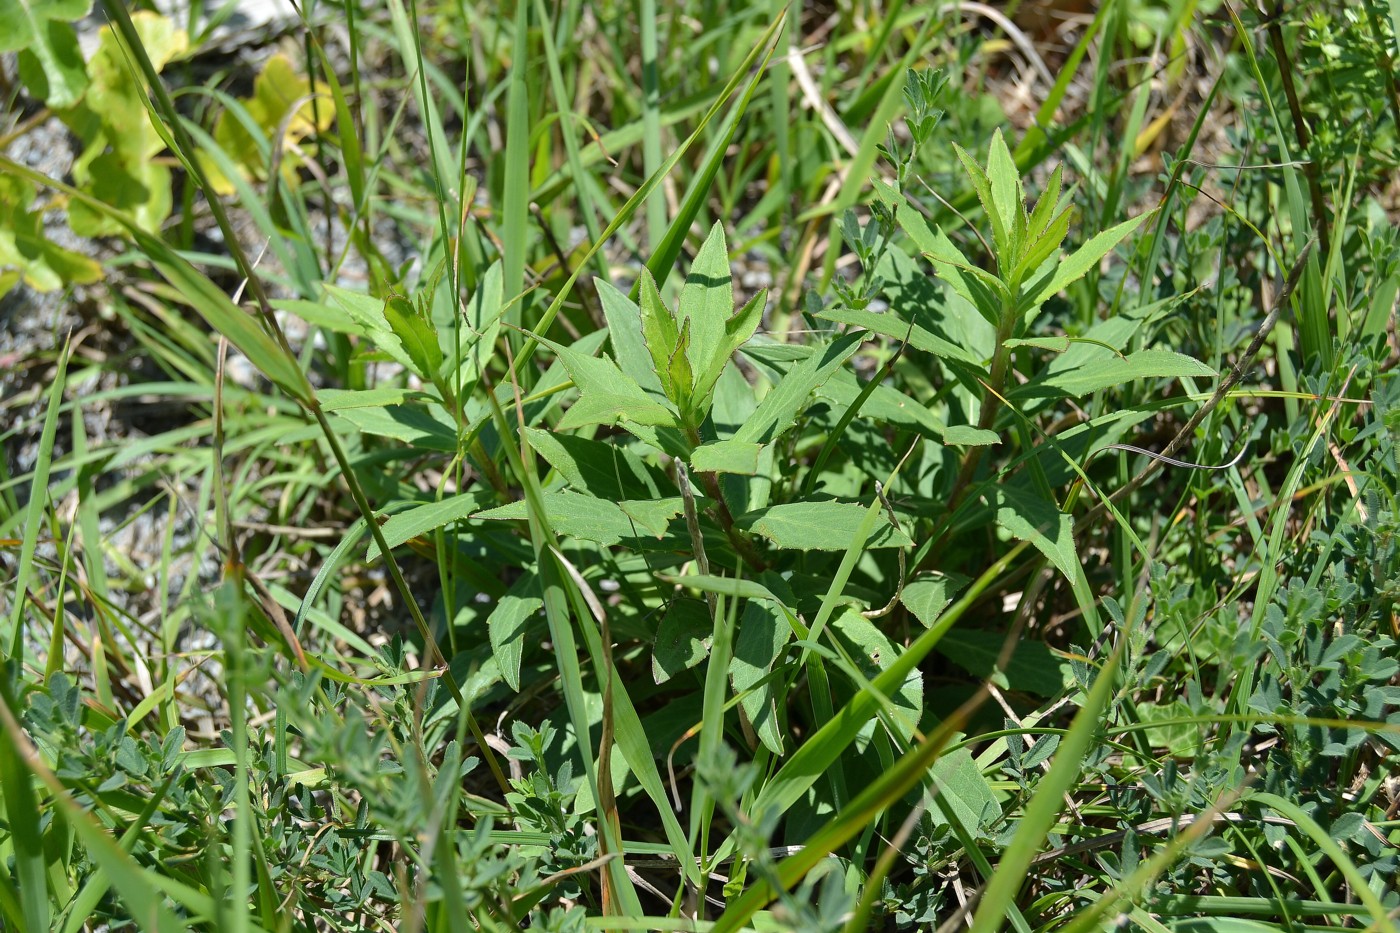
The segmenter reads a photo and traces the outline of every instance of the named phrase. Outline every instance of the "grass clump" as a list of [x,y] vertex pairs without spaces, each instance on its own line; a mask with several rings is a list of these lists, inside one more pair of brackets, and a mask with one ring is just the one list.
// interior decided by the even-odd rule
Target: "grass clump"
[[[86,55],[67,5],[25,6],[48,24],[3,61],[15,117],[3,131],[0,279],[13,327],[0,510],[5,585],[0,595],[0,930],[460,930],[1275,929],[1396,926],[1398,702],[1397,386],[1394,18],[1378,4],[1267,10],[1107,2],[1094,11],[839,3],[820,12],[767,3],[423,5],[310,4],[236,63],[220,55],[219,13],[180,20],[117,4]],[[53,132],[75,149],[71,166],[36,164]]]

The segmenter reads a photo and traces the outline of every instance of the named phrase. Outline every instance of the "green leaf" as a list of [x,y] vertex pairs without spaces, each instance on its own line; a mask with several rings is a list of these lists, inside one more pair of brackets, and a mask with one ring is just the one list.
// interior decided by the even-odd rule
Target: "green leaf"
[[[615,545],[625,539],[636,539],[643,528],[660,538],[655,528],[663,515],[678,516],[683,508],[683,500],[679,497],[650,501],[636,500],[620,503],[608,501],[566,490],[543,492],[542,499],[553,526],[558,533],[608,546]],[[516,502],[477,513],[474,518],[484,520],[523,520],[527,519],[526,500]],[[649,524],[639,520],[630,511],[649,520]]]
[[[1017,644],[1005,669],[1001,671],[1005,678],[1002,687],[1048,697],[1056,696],[1064,689],[1067,665],[1059,660],[1042,641],[1023,639]],[[935,649],[975,676],[984,679],[993,677],[1006,637],[999,633],[973,629],[953,628],[941,639]]]
[[708,413],[715,388],[733,354],[750,339],[761,321],[767,298],[766,288],[757,293],[737,312],[725,322],[723,344],[712,360],[708,372],[696,374],[692,406],[701,415]]
[[[370,339],[375,347],[386,353],[407,370],[415,372],[416,366],[400,340],[389,326],[384,311],[385,302],[372,296],[327,284],[325,290],[339,307]],[[328,307],[327,312],[335,313],[336,308]]]
[[[146,107],[144,82],[134,73],[115,31],[109,26],[101,29],[99,44],[87,69],[92,81],[82,101],[58,114],[84,143],[84,150],[74,162],[72,173],[75,184],[108,205],[127,213],[142,229],[155,235],[172,208],[171,170],[156,157],[167,145]],[[157,72],[187,50],[187,34],[169,18],[147,11],[138,11],[130,16],[147,57]],[[124,224],[80,200],[70,203],[70,224],[77,234],[93,237],[124,234]]]
[[905,585],[901,593],[900,600],[927,629],[937,621],[940,614],[950,603],[953,595],[960,586],[966,582],[964,578],[954,575],[922,575],[910,581]]
[[[847,609],[832,620],[831,627],[852,653],[862,674],[870,681],[892,666],[900,650],[891,639],[872,622],[853,609]],[[890,699],[894,708],[886,710],[895,731],[904,742],[910,741],[915,733],[922,713],[923,701],[923,681],[921,672],[917,668],[909,672]],[[861,731],[856,742],[856,752],[864,752],[877,726],[876,718],[872,718]]]
[[673,601],[658,628],[653,648],[652,672],[656,684],[665,683],[677,674],[695,666],[708,656],[713,632],[713,626],[707,605],[702,601],[686,598]]
[[364,433],[397,439],[415,448],[456,453],[458,446],[457,428],[437,406],[411,405],[386,405],[379,408],[348,408],[337,410],[334,415],[345,420]]
[[1073,522],[1070,516],[1060,511],[1053,502],[1014,486],[995,485],[990,495],[994,501],[997,523],[1018,539],[1030,543],[1044,554],[1066,577],[1073,584],[1077,577],[1079,562],[1072,535]]
[[398,295],[390,295],[383,303],[383,315],[413,364],[412,370],[422,378],[431,382],[438,381],[443,360],[443,355],[433,324],[423,316],[409,299]]
[[680,340],[674,315],[661,298],[650,272],[643,268],[639,283],[639,311],[642,339],[652,362],[653,372],[669,399],[678,404],[683,397],[688,397],[690,388],[689,380],[678,386],[675,382],[671,369],[671,361],[679,348]]
[[73,106],[83,94],[88,78],[73,22],[85,18],[91,7],[91,0],[7,0],[0,4],[0,52],[18,51],[19,76],[33,96],[55,109]]
[[683,499],[679,497],[668,497],[657,499],[643,499],[625,500],[618,503],[620,509],[642,529],[647,531],[659,540],[665,537],[671,530],[671,524],[683,510]]
[[[594,285],[601,302],[613,347],[613,353],[625,374],[650,393],[666,394],[658,377],[648,341],[644,336],[643,310],[623,293],[601,278],[594,278]],[[674,320],[670,326],[674,330]]]
[[945,807],[951,808],[961,824],[970,831],[986,830],[1001,816],[1001,809],[986,777],[982,774],[968,749],[959,749],[940,756],[930,771],[932,781],[940,796],[942,805],[929,808],[928,815],[933,825],[938,826],[948,823]]
[[538,594],[539,587],[538,578],[531,573],[520,578],[498,602],[487,621],[488,633],[494,657],[503,679],[515,692],[520,690],[520,673],[528,624],[542,609],[544,603]]
[[[473,492],[457,494],[436,502],[422,504],[395,514],[382,524],[382,533],[386,544],[392,549],[412,539],[469,516],[483,504],[484,495]],[[373,562],[381,553],[377,542],[371,540],[366,559]]]
[[965,349],[936,335],[916,324],[911,328],[908,322],[901,319],[891,312],[883,313],[837,306],[833,306],[820,312],[817,316],[822,319],[863,328],[877,334],[901,341],[907,337],[910,346],[941,358],[980,367],[981,362]]
[[1011,398],[1062,397],[1078,397],[1111,387],[1142,379],[1155,378],[1213,378],[1218,374],[1205,364],[1175,351],[1148,349],[1135,352],[1125,357],[1114,355],[1107,351],[1093,354],[1093,358],[1076,368],[1049,372],[1012,392]]
[[[682,329],[688,321],[691,331],[691,342],[687,355],[692,373],[707,374],[715,358],[722,353],[725,345],[725,325],[734,310],[731,274],[724,231],[721,223],[716,221],[692,264],[679,298],[676,320]],[[693,382],[688,388],[694,390]]]
[[[785,549],[846,551],[865,516],[867,507],[858,503],[827,501],[782,504],[750,512],[736,519],[736,526],[766,538],[776,546]],[[911,546],[913,542],[905,533],[886,521],[879,526],[865,546],[871,548]]]
[[39,292],[50,292],[68,283],[93,283],[102,277],[102,266],[91,258],[66,249],[51,241],[44,234],[42,211],[31,212],[27,210],[35,195],[34,188],[24,180],[0,175],[0,269],[14,269],[28,286]]
[[316,393],[322,409],[327,412],[361,408],[382,408],[392,405],[401,405],[411,401],[430,399],[425,393],[399,387],[387,386],[361,390],[321,389]]
[[1067,258],[1060,262],[1052,279],[1032,297],[1026,307],[1034,309],[1085,275],[1101,261],[1103,257],[1133,232],[1146,220],[1156,214],[1155,210],[1141,214],[1096,235]]
[[642,425],[664,426],[677,424],[675,411],[651,397],[633,380],[626,376],[608,356],[592,357],[543,338],[536,338],[552,350],[563,364],[581,395],[560,421],[558,428],[564,430],[595,424],[611,425],[620,422],[631,422]]
[[616,445],[536,428],[526,428],[526,435],[530,446],[542,456],[575,490],[611,501],[654,498],[660,495],[657,480],[638,456]]
[[784,653],[793,634],[781,604],[776,599],[769,601],[751,601],[746,604],[739,626],[729,670],[731,684],[755,732],[768,749],[779,755],[784,753],[782,722],[777,704],[781,684],[770,681],[760,684]]
[[993,431],[966,425],[954,425],[946,428],[944,434],[944,442],[949,445],[982,446],[995,444],[1000,441],[999,435]]
[[778,384],[761,402],[751,418],[742,425],[732,440],[768,445],[792,427],[811,393],[826,382],[858,348],[864,337],[860,332],[847,334],[792,366]]
[[709,442],[697,448],[692,453],[690,462],[693,469],[702,472],[727,473],[752,476],[757,474],[759,460],[764,445],[734,440]]
[[959,145],[953,142],[953,147],[975,191],[992,228],[993,242],[999,269],[1007,272],[1014,255],[1012,248],[1012,234],[1006,219],[998,207],[996,197],[993,193],[991,181],[982,167],[978,165],[974,158]]
[[1009,251],[1006,255],[1008,263],[1014,264],[1022,251],[1028,220],[1026,215],[1025,198],[1019,172],[999,128],[994,133],[989,148],[987,170],[992,200],[1008,238]]

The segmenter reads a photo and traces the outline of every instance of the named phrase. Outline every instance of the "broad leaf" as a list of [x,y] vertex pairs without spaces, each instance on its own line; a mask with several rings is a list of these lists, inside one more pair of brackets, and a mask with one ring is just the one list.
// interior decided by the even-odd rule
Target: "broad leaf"
[[1037,308],[1047,300],[1087,274],[1115,247],[1138,228],[1144,221],[1156,214],[1154,210],[1139,215],[1094,236],[1071,255],[1061,261],[1049,283],[1033,294],[1026,308]]
[[[469,516],[483,504],[484,496],[473,491],[451,496],[440,501],[415,506],[392,516],[382,523],[381,530],[386,543],[391,549],[412,539]],[[368,548],[367,559],[373,561],[381,555],[378,543],[372,540]]]
[[726,323],[734,311],[732,283],[726,242],[722,224],[716,221],[694,260],[679,297],[676,319],[681,326],[690,322],[691,343],[687,354],[692,372],[702,374],[709,372],[712,360],[723,352]]
[[765,597],[751,597],[740,620],[729,671],[732,686],[754,731],[769,750],[781,755],[784,751],[782,720],[776,703],[782,685],[771,680],[760,684],[783,656],[793,633],[785,614],[781,599],[793,600],[792,594],[786,582],[773,572],[766,572],[762,579],[783,594],[782,599],[764,587]]
[[18,51],[19,76],[33,96],[55,109],[73,106],[83,94],[88,78],[73,22],[85,18],[91,7],[91,0],[5,0],[0,6],[0,52]]
[[[849,547],[865,516],[867,507],[858,503],[827,501],[782,504],[750,512],[735,520],[737,526],[767,539],[777,547],[785,549],[845,551]],[[865,546],[871,548],[911,546],[913,542],[905,533],[885,521],[880,524]]]
[[649,392],[665,393],[657,376],[647,340],[643,336],[644,327],[641,309],[624,294],[602,279],[594,278],[594,284],[602,305],[614,354],[625,374]]
[[[862,674],[868,680],[872,680],[893,664],[900,650],[891,639],[872,622],[853,609],[846,609],[831,622],[832,631],[839,636],[853,655]],[[917,668],[908,674],[896,692],[890,698],[894,707],[889,715],[895,730],[903,741],[907,742],[912,738],[922,714],[923,700],[923,682],[921,673]],[[856,750],[863,753],[878,723],[873,717],[861,731],[856,740]]]
[[633,380],[627,377],[608,356],[592,357],[543,338],[536,338],[552,350],[563,364],[581,395],[559,423],[559,429],[564,430],[595,424],[614,424],[620,422],[631,422],[641,425],[663,426],[676,424],[676,413],[649,395]]
[[666,682],[677,674],[698,664],[708,655],[713,633],[713,625],[706,602],[688,598],[681,598],[673,601],[658,627],[653,650],[652,673],[657,685]]
[[857,332],[845,335],[791,367],[785,376],[763,400],[753,415],[734,435],[733,440],[761,444],[769,444],[792,427],[812,392],[826,382],[856,350],[863,339],[863,334]]
[[531,573],[520,578],[498,602],[487,621],[488,633],[493,654],[503,679],[513,690],[520,691],[520,672],[528,623],[540,613],[544,603],[538,594],[539,578]]
[[1148,378],[1213,378],[1218,374],[1204,363],[1174,351],[1147,349],[1124,356],[1111,355],[1108,351],[1092,354],[1093,358],[1077,368],[1049,372],[1012,392],[1011,398],[1064,397],[1079,397],[1110,387]]
[[643,461],[634,454],[616,445],[536,428],[526,428],[526,435],[530,446],[544,458],[575,490],[613,501],[655,498],[660,495],[657,481]]
[[[999,686],[1048,698],[1056,696],[1064,689],[1068,665],[1060,661],[1042,641],[1023,638],[1017,644],[1006,667],[1000,671],[1005,680],[998,680]],[[970,673],[984,680],[992,677],[1005,643],[1005,636],[999,633],[955,627],[945,634],[935,649]]]
[[990,494],[994,501],[997,523],[1020,540],[1029,542],[1040,551],[1072,582],[1077,579],[1079,559],[1073,541],[1071,517],[1058,509],[1054,503],[1014,486],[996,484]]
[[413,364],[413,371],[424,380],[434,382],[438,380],[443,358],[437,335],[432,325],[418,310],[410,299],[393,294],[384,300],[383,315]]
[[[656,528],[663,516],[678,517],[684,506],[679,497],[657,500],[633,500],[620,503],[608,501],[566,490],[543,492],[543,503],[554,530],[561,534],[608,546],[617,544],[625,539],[635,542],[646,533],[658,538],[664,536],[665,526],[659,535]],[[522,500],[478,513],[473,518],[484,520],[527,520],[526,501]],[[632,515],[632,510],[649,522],[640,521]]]
[[458,445],[457,428],[437,406],[415,405],[386,405],[378,408],[341,408],[334,413],[364,433],[397,439],[415,448],[455,453]]
[[696,471],[738,474],[743,475],[756,475],[763,445],[734,440],[712,442],[696,448],[691,455],[691,465]]
[[[35,196],[35,190],[26,180],[0,175],[0,269],[14,269],[28,287],[40,292],[50,292],[68,283],[92,283],[102,278],[102,266],[91,258],[66,249],[48,239],[44,232],[42,211],[31,212],[27,209]],[[0,288],[0,296],[8,289]]]

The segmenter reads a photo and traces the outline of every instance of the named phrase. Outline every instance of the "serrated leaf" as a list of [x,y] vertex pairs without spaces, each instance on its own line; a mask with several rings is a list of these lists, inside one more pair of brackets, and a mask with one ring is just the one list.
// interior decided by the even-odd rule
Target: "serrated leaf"
[[[635,500],[617,503],[566,490],[543,492],[543,503],[554,530],[560,534],[593,542],[605,546],[615,545],[626,539],[636,539],[643,530],[659,536],[654,528],[630,514],[628,510],[634,511],[654,524],[665,514],[679,515],[684,505],[679,497],[657,500]],[[525,520],[527,516],[525,500],[476,513],[474,518],[482,520]]]
[[1073,583],[1077,578],[1079,562],[1072,535],[1073,523],[1070,516],[1060,511],[1054,503],[1013,486],[994,486],[991,493],[996,509],[996,522],[1018,539],[1030,543],[1039,550]]
[[707,374],[715,357],[723,351],[725,324],[734,311],[732,284],[726,242],[722,223],[716,221],[695,258],[679,297],[676,319],[679,325],[690,324],[691,340],[687,355],[692,373]]
[[996,432],[989,430],[967,425],[954,425],[946,428],[944,432],[944,442],[950,445],[973,446],[984,446],[999,443],[1000,437]]
[[1011,398],[1076,397],[1142,379],[1155,378],[1214,378],[1218,374],[1204,363],[1174,351],[1147,348],[1124,357],[1104,353],[1076,368],[1049,372],[1012,392]]
[[649,272],[644,267],[639,282],[639,312],[642,339],[652,363],[653,374],[659,382],[667,397],[678,404],[683,395],[689,395],[690,381],[677,386],[671,370],[671,360],[677,351],[680,340],[674,315],[666,306]]
[[1009,250],[1005,255],[1005,261],[1013,265],[1021,252],[1027,224],[1025,208],[1025,197],[1019,172],[999,128],[994,133],[989,147],[987,173],[992,201],[1006,231]]
[[528,574],[519,579],[498,602],[486,622],[493,655],[503,679],[513,690],[520,691],[520,673],[528,624],[542,610],[543,602],[538,593],[539,588],[538,577]]
[[415,448],[456,453],[458,440],[456,428],[436,406],[412,405],[387,405],[379,408],[349,408],[336,411],[335,415],[351,424],[364,433],[397,439]]
[[[831,622],[832,631],[846,643],[862,673],[866,678],[872,680],[894,663],[901,649],[878,627],[855,610],[847,609]],[[923,681],[921,671],[913,669],[890,698],[892,705],[889,716],[901,739],[907,742],[912,738],[922,714],[923,700]],[[855,743],[856,751],[863,751],[878,724],[873,717],[861,731]]]
[[954,594],[966,579],[956,576],[940,576],[922,575],[910,581],[904,586],[899,599],[914,615],[925,628],[931,627],[945,608],[950,604]]
[[638,456],[616,445],[536,428],[526,428],[526,436],[531,447],[542,456],[575,490],[613,501],[652,498],[660,495],[656,480]]
[[762,401],[753,415],[735,434],[732,440],[767,445],[792,427],[811,393],[826,382],[856,350],[864,337],[858,332],[845,335],[792,366],[781,381]]
[[967,151],[953,142],[953,148],[962,165],[983,208],[984,214],[992,228],[993,238],[993,245],[1000,267],[1009,262],[1012,256],[1011,243],[1011,231],[997,206],[990,179],[985,171]]
[[[1006,666],[1001,672],[1005,677],[1003,687],[1047,697],[1057,696],[1065,687],[1065,663],[1060,661],[1042,641],[1022,638],[1017,644]],[[1005,643],[1005,636],[999,633],[955,627],[945,634],[935,649],[973,675],[985,679],[992,677]]]
[[437,334],[432,325],[414,306],[411,300],[402,296],[392,295],[385,299],[383,306],[383,315],[413,364],[413,371],[423,379],[433,382],[439,378],[443,357]]
[[708,656],[713,634],[713,627],[708,608],[703,601],[681,597],[673,602],[658,627],[653,649],[652,676],[657,684],[665,683],[677,674],[698,664]]
[[[750,512],[736,519],[736,526],[766,538],[777,547],[785,549],[846,551],[865,517],[867,507],[858,503],[827,501],[788,503]],[[913,542],[905,533],[886,521],[880,524],[864,546],[870,548],[911,546]]]
[[554,352],[581,393],[580,399],[573,404],[558,425],[561,431],[594,424],[614,424],[620,422],[631,422],[641,425],[659,426],[676,424],[676,413],[650,396],[605,355],[596,357],[588,356],[544,338],[536,338]]
[[1115,247],[1138,228],[1146,220],[1156,214],[1154,210],[1145,212],[1094,236],[1071,255],[1060,262],[1052,279],[1030,301],[1029,307],[1037,307],[1088,273]]
[[[395,514],[382,523],[381,532],[387,545],[392,549],[412,539],[469,516],[483,504],[485,497],[474,492],[467,492],[451,496],[440,501],[415,506]],[[366,559],[373,562],[381,553],[377,542],[372,540],[367,551]]]
[[722,347],[712,360],[708,372],[696,374],[692,406],[697,413],[702,416],[708,413],[715,388],[733,354],[750,339],[761,321],[767,298],[767,292],[765,288],[752,297],[742,308],[726,321]]
[[602,305],[615,358],[625,373],[649,393],[665,394],[654,368],[648,345],[643,335],[642,313],[640,307],[623,293],[601,278],[594,278],[594,285]]
[[692,453],[690,462],[693,469],[702,472],[727,473],[752,476],[756,475],[763,445],[735,440],[728,440],[709,443],[696,448]]
[[666,382],[671,399],[682,412],[690,412],[694,378],[688,353],[691,343],[690,320],[684,320],[676,341],[676,346],[667,363]]

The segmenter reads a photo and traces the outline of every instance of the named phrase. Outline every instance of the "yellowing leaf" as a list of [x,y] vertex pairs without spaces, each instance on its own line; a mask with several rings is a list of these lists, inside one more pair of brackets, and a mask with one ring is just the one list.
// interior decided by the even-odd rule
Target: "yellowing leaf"
[[[304,161],[296,150],[306,138],[329,128],[334,119],[334,109],[330,102],[330,89],[323,81],[310,82],[281,54],[271,57],[255,82],[252,96],[241,100],[247,121],[257,127],[257,138],[244,121],[227,111],[220,115],[214,130],[214,140],[243,170],[247,178],[266,181],[275,155],[284,183],[295,184],[297,169]],[[215,189],[222,194],[233,193],[234,187],[209,159],[205,165]],[[318,106],[313,106],[312,96],[327,98]]]
[[[74,183],[104,202],[130,215],[142,230],[155,233],[171,211],[171,171],[156,158],[165,148],[165,141],[152,122],[142,100],[143,87],[137,83],[115,33],[109,27],[103,28],[97,50],[88,65],[90,85],[81,103],[59,114],[63,120],[86,145],[73,167]],[[166,17],[139,10],[131,18],[152,65],[159,70],[188,49],[187,34]],[[80,201],[71,204],[69,219],[73,230],[83,236],[123,235],[123,225]]]
[[52,291],[67,283],[89,283],[98,280],[102,274],[101,266],[93,259],[60,247],[43,235],[42,212],[26,210],[35,197],[34,189],[24,180],[0,174],[0,271],[13,270],[6,285],[5,277],[0,276],[0,295],[4,294],[21,278],[30,287],[39,292]]

